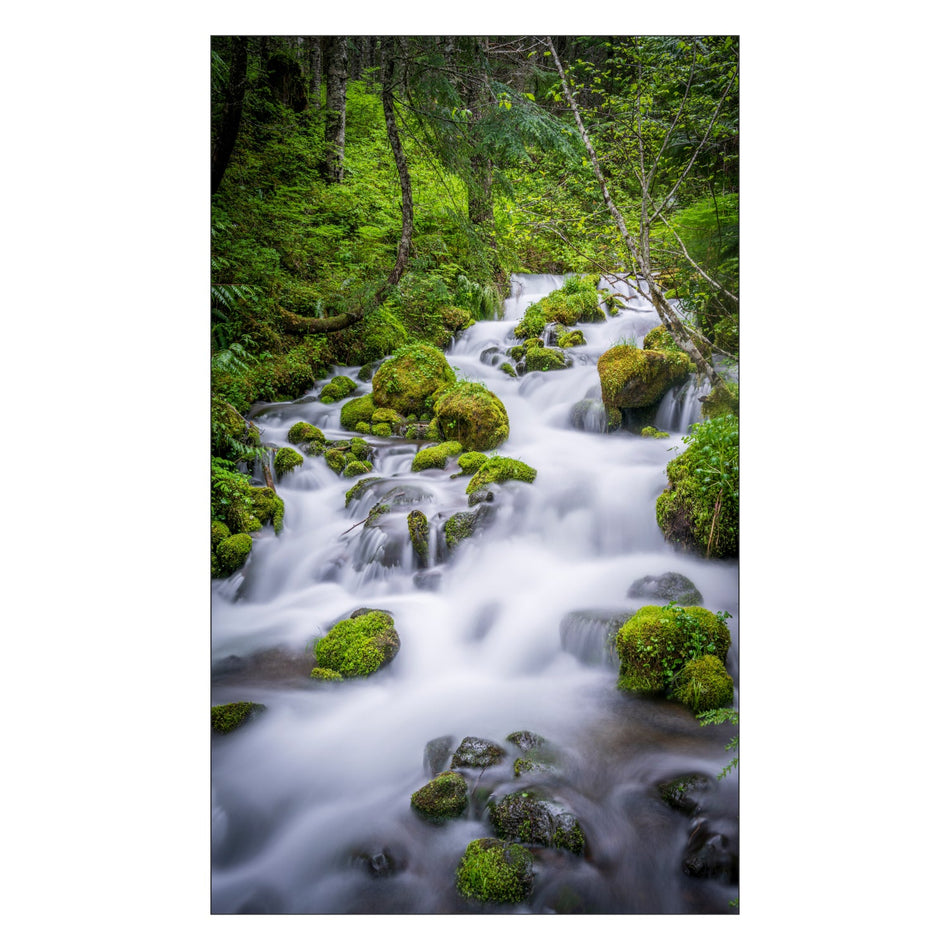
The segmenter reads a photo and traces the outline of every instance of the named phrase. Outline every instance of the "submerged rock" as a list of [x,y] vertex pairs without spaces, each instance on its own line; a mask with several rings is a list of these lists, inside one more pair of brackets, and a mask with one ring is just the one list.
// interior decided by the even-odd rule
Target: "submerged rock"
[[488,451],[501,445],[509,437],[509,419],[503,402],[482,384],[473,382],[460,382],[448,389],[435,401],[436,425],[445,438],[461,443],[464,451]]
[[265,705],[245,701],[219,705],[211,707],[211,727],[214,732],[220,734],[226,734],[246,724],[266,709]]
[[713,791],[714,787],[712,780],[708,776],[697,773],[689,773],[677,776],[658,785],[657,789],[663,802],[675,810],[691,816],[699,811],[705,798]]
[[490,740],[470,736],[464,738],[453,755],[451,763],[451,769],[462,767],[481,768],[495,765],[502,761],[506,754],[503,748]]
[[731,837],[715,828],[706,819],[698,819],[695,823],[688,840],[682,860],[682,868],[685,874],[695,877],[719,879],[733,885],[738,883],[738,874],[739,862],[737,849]]
[[384,362],[374,374],[372,382],[372,401],[376,408],[390,408],[404,416],[423,413],[427,409],[426,400],[439,390],[455,383],[456,378],[442,351],[433,346],[419,343],[407,346],[397,351],[392,358]]
[[412,794],[411,805],[421,815],[429,821],[440,824],[449,818],[458,817],[464,814],[468,806],[468,792],[466,780],[458,771],[446,771],[438,774],[427,784]]
[[486,902],[517,903],[528,897],[531,891],[533,882],[533,861],[529,851],[517,844],[504,842],[496,838],[483,838],[470,842],[456,870],[456,886],[461,896]]
[[453,735],[444,735],[428,742],[425,747],[423,765],[426,773],[433,777],[443,771],[453,750],[454,740]]
[[673,572],[667,572],[661,575],[647,575],[633,582],[627,592],[628,597],[633,598],[648,599],[660,604],[676,602],[684,606],[702,605],[703,597],[692,581],[681,574]]
[[584,664],[593,666],[606,665],[620,667],[615,644],[616,633],[633,616],[631,611],[603,609],[574,610],[563,617],[560,624],[560,638],[562,649],[574,656]]
[[564,805],[542,796],[535,788],[510,793],[499,799],[491,799],[488,804],[489,818],[496,833],[503,838],[555,848],[562,848],[580,856],[586,847],[586,837],[575,815],[571,814]]

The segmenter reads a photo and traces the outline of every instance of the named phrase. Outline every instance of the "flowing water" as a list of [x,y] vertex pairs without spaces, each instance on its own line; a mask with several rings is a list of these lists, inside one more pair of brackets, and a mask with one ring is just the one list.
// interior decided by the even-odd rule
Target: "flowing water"
[[[257,719],[212,743],[212,909],[214,913],[317,914],[585,913],[728,913],[737,892],[738,793],[735,772],[717,781],[733,726],[701,727],[685,706],[621,693],[605,633],[650,600],[626,595],[636,579],[675,571],[694,582],[708,610],[729,612],[733,645],[726,665],[738,686],[738,571],[736,562],[712,562],[675,550],[665,542],[655,520],[655,500],[666,484],[665,469],[699,411],[695,386],[666,397],[656,423],[671,433],[668,441],[604,430],[596,361],[617,340],[638,340],[660,320],[642,298],[603,323],[581,325],[587,344],[573,349],[571,369],[509,377],[498,366],[526,307],[563,283],[563,276],[515,275],[502,319],[478,323],[460,335],[446,356],[459,377],[483,382],[503,400],[510,419],[510,437],[497,453],[523,460],[539,472],[533,484],[510,482],[495,491],[495,518],[443,560],[437,553],[438,526],[453,512],[467,509],[466,478],[451,478],[457,467],[411,473],[412,456],[423,443],[368,436],[380,482],[347,509],[344,494],[357,480],[336,476],[321,458],[307,458],[277,485],[286,505],[284,530],[263,530],[244,569],[212,586],[212,704],[248,700],[267,706]],[[519,905],[478,905],[456,893],[454,871],[468,841],[492,835],[484,795],[540,784],[577,818],[588,839],[584,855],[533,846],[535,877],[531,898]],[[313,641],[359,607],[384,608],[394,616],[402,647],[392,663],[367,679],[328,684],[309,679]],[[509,751],[500,766],[466,772],[472,801],[467,814],[438,827],[425,822],[410,808],[410,796],[445,765],[427,745],[438,738],[451,750],[466,736],[492,739]],[[284,447],[290,425],[302,419],[321,427],[328,439],[353,437],[339,423],[340,403],[324,406],[312,393],[295,403],[268,406],[254,416],[265,443]],[[514,778],[512,763],[520,753],[505,738],[519,729],[541,734],[559,754],[555,771]],[[658,795],[657,784],[693,772],[708,777],[693,814],[672,808]],[[423,571],[415,567],[405,525],[410,508],[423,510],[433,528],[430,562]],[[408,501],[371,528],[360,524],[371,506],[396,485]],[[336,368],[334,372],[357,378],[357,368]],[[364,381],[352,397],[372,390]]]

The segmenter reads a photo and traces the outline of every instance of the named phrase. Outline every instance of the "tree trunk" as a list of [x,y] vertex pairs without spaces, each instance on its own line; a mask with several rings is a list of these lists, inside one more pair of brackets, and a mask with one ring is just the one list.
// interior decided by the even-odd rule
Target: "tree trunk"
[[343,175],[343,166],[345,146],[345,130],[347,67],[346,37],[340,36],[327,37],[325,62],[327,89],[325,132],[326,153],[324,163],[324,178],[330,182],[341,182]]
[[215,194],[222,181],[238,136],[243,108],[246,81],[248,40],[246,36],[232,37],[231,59],[224,112],[220,128],[212,150],[211,163],[211,195]]
[[310,89],[311,103],[314,108],[319,108],[322,76],[322,50],[320,37],[306,36],[310,74]]
[[383,37],[381,50],[383,63],[382,73],[381,94],[387,132],[399,178],[402,200],[402,230],[395,265],[388,278],[388,283],[394,287],[401,278],[407,264],[411,247],[413,224],[413,211],[411,181],[396,122],[393,95],[393,88],[395,84],[395,42],[393,37]]

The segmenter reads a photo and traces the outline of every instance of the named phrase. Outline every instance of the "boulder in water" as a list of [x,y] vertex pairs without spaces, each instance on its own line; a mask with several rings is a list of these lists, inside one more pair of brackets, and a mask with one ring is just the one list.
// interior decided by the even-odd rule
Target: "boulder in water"
[[456,886],[461,896],[486,902],[517,903],[529,896],[533,882],[533,861],[530,853],[518,844],[505,842],[495,838],[483,838],[470,842],[456,870]]
[[455,383],[456,378],[442,351],[428,344],[416,343],[397,350],[393,357],[382,364],[373,377],[372,384],[372,402],[376,408],[390,408],[404,416],[411,413],[420,414],[427,409],[426,401],[438,391]]
[[691,660],[685,664],[681,670],[671,697],[689,707],[695,714],[732,705],[734,693],[734,684],[723,663],[716,655],[707,654]]
[[417,508],[408,513],[407,520],[409,535],[414,554],[415,566],[423,569],[428,565],[429,545],[429,528],[427,516]]
[[509,422],[507,412],[502,401],[483,384],[472,382],[459,382],[442,392],[435,401],[435,423],[445,439],[460,442],[464,451],[488,451],[501,445],[509,437]]
[[239,533],[225,538],[218,543],[212,554],[212,572],[214,577],[227,577],[244,565],[250,553],[253,542],[249,534]]
[[466,487],[466,493],[470,495],[488,484],[500,484],[511,480],[515,480],[532,483],[537,475],[537,470],[519,460],[501,456],[495,456],[488,459],[476,472]]
[[339,401],[347,396],[357,388],[357,384],[350,377],[341,375],[335,377],[322,387],[318,397],[322,403],[328,404]]
[[220,734],[226,734],[246,724],[266,709],[264,705],[247,701],[243,702],[234,702],[211,707],[211,727],[214,732]]
[[506,754],[503,748],[490,740],[470,736],[464,738],[457,748],[452,758],[451,765],[452,769],[463,767],[474,768],[482,768],[495,765],[502,761]]
[[412,794],[411,805],[422,816],[433,823],[442,824],[447,818],[459,817],[466,811],[468,804],[468,793],[466,781],[460,773],[455,771],[445,771],[438,774],[427,784]]
[[627,592],[629,598],[647,599],[663,605],[675,601],[684,606],[702,605],[703,597],[692,581],[679,573],[667,572],[661,575],[647,575],[633,582]]
[[695,815],[700,809],[704,800],[714,789],[712,781],[708,776],[697,773],[690,773],[677,776],[658,785],[657,789],[663,802],[673,809],[684,813],[690,816]]
[[435,446],[421,449],[413,459],[411,470],[415,472],[434,468],[445,469],[449,459],[461,453],[463,449],[462,445],[456,441],[448,441]]
[[607,415],[603,402],[598,399],[586,398],[579,401],[572,406],[569,420],[572,428],[588,432],[603,433],[607,432]]
[[682,870],[689,876],[722,880],[733,885],[738,883],[738,853],[734,841],[731,836],[715,828],[706,819],[698,819],[694,824],[687,843],[682,861]]
[[368,426],[371,422],[375,409],[372,394],[367,394],[348,401],[341,407],[340,418],[340,423],[344,428],[354,430],[358,424],[363,424]]
[[532,372],[538,371],[543,372],[566,369],[571,365],[571,361],[561,350],[544,346],[530,348],[525,357],[525,372]]
[[514,791],[498,799],[491,799],[488,804],[489,817],[495,831],[500,837],[553,848],[562,848],[580,856],[586,847],[586,837],[576,817],[560,804],[544,797],[535,789]]
[[423,761],[423,765],[427,774],[434,777],[445,769],[454,746],[454,737],[450,735],[444,735],[428,742],[425,747]]
[[601,383],[602,399],[607,411],[650,406],[656,403],[670,387],[683,380],[689,375],[691,364],[686,354],[670,351],[642,350],[628,344],[620,344],[607,350],[598,360],[598,371]]
[[398,652],[400,644],[393,618],[388,612],[361,608],[348,618],[335,624],[326,636],[320,639],[314,647],[315,665],[336,672],[345,678],[362,677],[372,674],[390,662]]
[[284,475],[295,467],[301,465],[304,460],[302,456],[294,450],[288,447],[283,447],[275,454],[274,461],[274,471],[278,480]]
[[492,506],[483,504],[454,514],[447,519],[443,527],[447,551],[451,552],[464,540],[468,539],[479,530],[490,524],[494,517],[495,510]]
[[287,434],[288,441],[295,445],[315,441],[322,443],[326,441],[324,434],[319,428],[309,423],[300,421],[291,426]]

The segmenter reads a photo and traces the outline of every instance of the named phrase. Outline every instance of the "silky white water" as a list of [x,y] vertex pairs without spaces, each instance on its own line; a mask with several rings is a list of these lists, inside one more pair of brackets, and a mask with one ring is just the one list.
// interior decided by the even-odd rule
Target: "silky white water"
[[[435,535],[448,514],[467,509],[466,477],[450,478],[458,465],[412,474],[411,460],[422,443],[366,436],[375,451],[373,475],[387,479],[345,508],[345,493],[357,480],[334,475],[322,458],[307,457],[277,485],[286,507],[283,532],[262,531],[243,570],[212,585],[212,703],[251,700],[267,707],[253,722],[212,743],[212,908],[215,913],[459,913],[480,912],[721,913],[738,891],[733,879],[689,876],[682,869],[684,849],[697,821],[671,809],[656,795],[656,783],[688,771],[715,776],[731,756],[723,748],[735,727],[702,728],[684,706],[620,694],[600,628],[564,619],[578,610],[630,614],[648,601],[626,597],[636,579],[671,571],[687,576],[701,592],[706,609],[729,612],[733,644],[727,665],[738,686],[738,576],[736,563],[709,561],[677,551],[665,542],[656,524],[654,503],[666,484],[665,468],[700,409],[694,394],[659,409],[671,438],[667,440],[572,427],[573,406],[600,397],[596,358],[618,340],[641,340],[659,318],[642,298],[603,323],[579,325],[588,343],[571,350],[572,368],[511,378],[497,367],[527,306],[564,282],[552,275],[515,275],[502,319],[478,323],[460,335],[446,355],[459,377],[483,382],[506,404],[511,438],[496,451],[535,467],[537,480],[496,488],[494,521],[437,564]],[[539,733],[561,751],[561,770],[551,787],[578,818],[589,841],[583,857],[536,848],[533,896],[520,906],[475,905],[456,894],[453,872],[468,841],[494,834],[476,795],[467,816],[433,827],[410,808],[410,795],[432,777],[423,764],[426,744],[440,736],[479,736],[501,743],[517,729]],[[314,640],[360,606],[391,611],[402,646],[391,664],[367,679],[325,684],[308,678]],[[317,402],[314,392],[292,404],[270,405],[254,415],[264,443],[282,447],[293,422],[311,421],[331,440],[354,435],[339,426],[340,405]],[[703,817],[721,833],[737,837],[737,791],[735,773],[711,786]],[[428,569],[415,570],[405,523],[411,507],[424,511],[433,527]],[[413,504],[391,511],[375,529],[358,525],[384,493],[398,484],[412,491]],[[513,754],[479,779],[485,789],[513,787]],[[372,391],[363,381],[350,398]],[[333,371],[357,379],[356,367]]]

